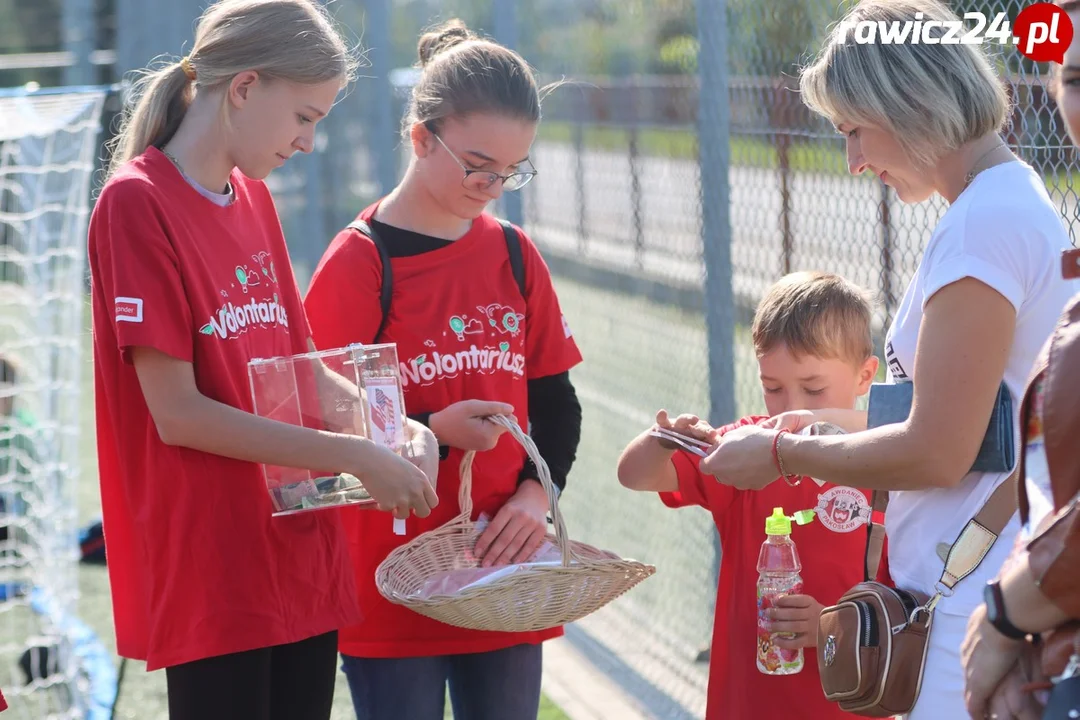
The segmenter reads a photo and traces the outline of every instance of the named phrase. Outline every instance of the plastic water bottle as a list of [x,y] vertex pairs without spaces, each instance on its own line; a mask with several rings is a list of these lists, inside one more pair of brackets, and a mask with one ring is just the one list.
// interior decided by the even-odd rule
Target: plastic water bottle
[[785,515],[782,508],[774,508],[772,515],[766,519],[766,539],[760,549],[757,567],[759,574],[757,585],[757,667],[760,672],[769,675],[788,675],[800,673],[804,665],[803,649],[787,650],[776,647],[773,642],[774,638],[793,638],[792,633],[773,633],[768,630],[767,610],[773,607],[776,601],[786,595],[802,593],[803,580],[800,574],[801,564],[795,544],[791,538],[791,519],[801,525],[812,520],[815,515],[813,511],[799,511],[792,519]]

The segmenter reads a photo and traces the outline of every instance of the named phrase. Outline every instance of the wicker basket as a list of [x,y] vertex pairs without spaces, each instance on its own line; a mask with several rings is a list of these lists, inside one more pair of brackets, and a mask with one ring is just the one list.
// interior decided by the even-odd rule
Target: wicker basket
[[380,593],[391,602],[450,625],[477,630],[515,632],[543,630],[573,622],[601,608],[656,572],[654,567],[568,539],[548,468],[531,439],[509,418],[495,415],[491,421],[504,425],[523,446],[535,464],[548,497],[555,532],[546,536],[561,552],[561,564],[522,568],[510,574],[450,595],[418,595],[426,580],[447,570],[479,566],[471,552],[478,533],[472,520],[471,477],[474,451],[467,452],[461,463],[460,514],[445,524],[419,536],[392,551],[376,570],[375,580]]

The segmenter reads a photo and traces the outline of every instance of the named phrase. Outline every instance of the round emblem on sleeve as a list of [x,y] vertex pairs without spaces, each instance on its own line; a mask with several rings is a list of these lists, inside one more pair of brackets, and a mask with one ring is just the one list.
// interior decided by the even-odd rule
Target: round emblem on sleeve
[[870,520],[871,508],[866,496],[860,491],[853,488],[836,486],[818,496],[818,503],[815,509],[819,520],[824,526],[835,532],[852,532]]

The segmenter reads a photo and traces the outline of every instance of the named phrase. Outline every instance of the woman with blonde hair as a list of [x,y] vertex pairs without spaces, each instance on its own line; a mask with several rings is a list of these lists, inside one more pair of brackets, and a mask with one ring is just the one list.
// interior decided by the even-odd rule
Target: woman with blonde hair
[[[100,194],[89,225],[98,457],[104,528],[119,655],[145,661],[148,670],[165,669],[170,719],[176,720],[329,718],[334,692],[337,630],[361,619],[345,537],[336,511],[274,516],[261,464],[352,473],[384,508],[399,517],[426,516],[437,502],[429,479],[418,466],[351,434],[310,429],[255,416],[248,384],[248,361],[309,352],[310,333],[273,201],[263,179],[296,152],[311,152],[316,122],[327,115],[354,70],[355,61],[320,5],[312,0],[226,0],[211,5],[199,21],[189,57],[145,76],[115,144],[108,180]],[[431,432],[413,423],[409,426],[417,461],[433,473],[437,449]],[[336,428],[345,431],[352,419],[343,416]]]
[[[707,472],[736,487],[760,488],[785,475],[808,476],[836,484],[890,491],[886,520],[889,571],[897,587],[938,598],[918,698],[908,717],[913,720],[965,717],[960,649],[968,617],[983,601],[984,589],[1007,557],[1020,526],[1014,514],[977,568],[950,589],[940,584],[945,557],[964,527],[1012,473],[972,471],[1004,380],[1013,401],[1012,421],[1017,435],[1017,407],[1035,356],[1052,329],[1071,292],[1059,274],[1059,254],[1071,244],[1039,174],[1013,154],[999,135],[1010,109],[1004,84],[995,74],[982,46],[967,44],[861,42],[867,34],[852,31],[853,23],[866,20],[878,26],[922,20],[927,34],[940,36],[948,25],[926,28],[931,21],[959,21],[950,8],[934,0],[865,0],[856,5],[828,37],[817,59],[801,72],[802,99],[811,109],[831,121],[845,139],[850,172],[873,172],[906,203],[918,203],[938,194],[951,205],[932,233],[887,334],[885,346],[889,383],[913,382],[913,401],[906,421],[868,429],[866,413],[840,410],[794,413],[776,418],[770,427],[748,427],[728,434],[703,463]],[[803,436],[796,432],[817,420],[829,420],[846,428],[848,434]]]

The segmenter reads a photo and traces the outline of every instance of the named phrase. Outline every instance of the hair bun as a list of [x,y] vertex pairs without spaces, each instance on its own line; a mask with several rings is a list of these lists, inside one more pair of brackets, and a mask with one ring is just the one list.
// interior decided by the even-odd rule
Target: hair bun
[[418,46],[418,55],[421,66],[425,66],[437,55],[461,43],[475,38],[462,20],[455,18],[435,29],[426,33],[420,38]]

